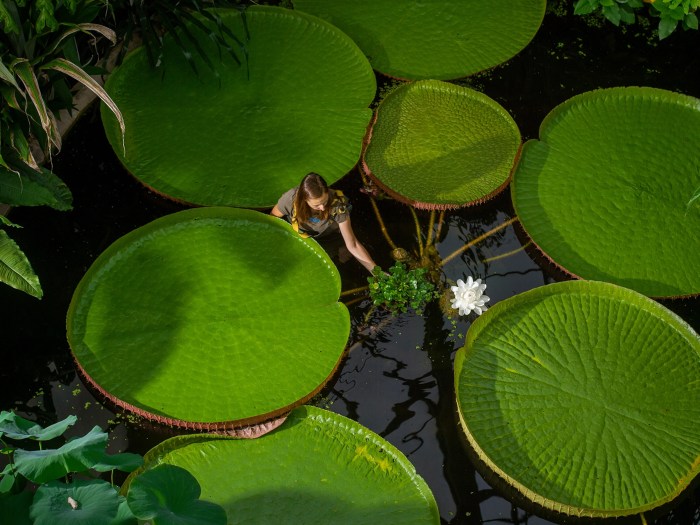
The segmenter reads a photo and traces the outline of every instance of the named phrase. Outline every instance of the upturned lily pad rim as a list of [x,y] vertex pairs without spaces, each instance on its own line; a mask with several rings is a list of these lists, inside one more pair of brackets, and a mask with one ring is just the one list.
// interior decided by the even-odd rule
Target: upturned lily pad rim
[[[492,200],[501,194],[510,184],[514,173],[518,165],[523,146],[522,139],[514,157],[509,174],[501,185],[482,197],[474,200],[459,204],[443,203],[429,203],[409,198],[395,191],[380,180],[372,171],[366,161],[366,151],[369,146],[382,104],[386,98],[375,109],[362,145],[362,150],[360,160],[360,164],[363,174],[370,178],[373,183],[389,196],[397,201],[415,208],[425,210],[438,210],[445,211],[479,206]],[[430,78],[407,82],[398,88],[421,82],[430,81]],[[475,92],[487,97],[484,93],[474,90]],[[448,84],[452,84],[450,82],[442,81]]]
[[547,510],[571,516],[590,518],[610,518],[634,516],[659,507],[674,500],[700,478],[700,451],[688,474],[680,479],[675,491],[657,500],[633,509],[617,509],[605,510],[576,507],[553,500],[541,495],[515,479],[499,467],[480,446],[467,425],[461,407],[459,392],[459,374],[468,355],[475,351],[469,344],[481,331],[491,319],[500,314],[501,310],[509,310],[519,303],[528,302],[532,297],[549,293],[580,293],[580,287],[589,285],[593,287],[610,287],[635,296],[659,317],[680,332],[695,334],[696,338],[692,340],[696,349],[700,355],[700,339],[689,324],[680,317],[651,298],[633,290],[615,284],[602,281],[581,280],[554,283],[538,287],[516,295],[491,307],[487,316],[480,317],[471,325],[466,338],[465,345],[455,354],[454,367],[455,375],[454,380],[457,411],[460,425],[470,449],[488,470],[487,475],[495,475],[497,483],[504,483],[508,489],[517,491],[520,495],[525,497],[528,503],[533,503]]
[[[327,377],[308,393],[286,405],[265,413],[233,420],[208,422],[190,421],[162,415],[151,412],[119,398],[111,393],[94,380],[82,366],[75,353],[71,349],[71,355],[77,371],[82,380],[103,402],[116,408],[123,409],[149,421],[168,426],[201,432],[223,433],[238,438],[254,438],[276,429],[285,421],[287,416],[292,409],[307,402],[324,389],[338,371],[347,354],[347,344],[340,354]],[[210,216],[216,217],[218,213],[241,213],[253,216],[268,216],[261,212],[250,209],[212,206],[191,208],[162,216],[123,235],[104,250],[88,269],[76,287],[66,317],[67,337],[70,342],[71,322],[77,302],[75,298],[79,296],[82,289],[87,286],[92,275],[101,270],[100,258],[108,256],[115,248],[161,228],[164,223],[175,221],[180,217],[192,216],[196,219]],[[275,220],[274,224],[290,229],[290,234],[296,234],[287,223]],[[330,261],[330,258],[319,245],[318,253]]]

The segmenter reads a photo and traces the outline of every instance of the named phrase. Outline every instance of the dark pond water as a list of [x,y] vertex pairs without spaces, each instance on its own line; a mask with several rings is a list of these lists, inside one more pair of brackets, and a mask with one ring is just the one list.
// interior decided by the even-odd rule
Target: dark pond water
[[[149,192],[124,172],[104,137],[97,111],[89,111],[67,138],[63,152],[54,159],[54,169],[74,191],[74,212],[63,213],[44,209],[16,209],[10,218],[25,228],[10,233],[23,248],[43,282],[45,297],[40,302],[4,286],[0,287],[2,330],[2,366],[0,370],[0,409],[12,409],[45,424],[75,413],[80,421],[68,434],[81,435],[97,424],[110,431],[112,451],[127,450],[142,453],[172,434],[171,429],[148,425],[103,406],[78,379],[65,338],[65,314],[75,286],[95,258],[118,237],[158,217],[184,208]],[[452,360],[469,326],[468,318],[453,324],[433,305],[420,316],[408,313],[395,318],[380,313],[371,318],[380,328],[367,337],[365,317],[370,307],[365,298],[350,305],[355,341],[337,377],[314,403],[356,420],[390,441],[407,455],[434,492],[443,522],[456,525],[491,523],[538,524],[575,522],[531,509],[511,495],[492,489],[473,466],[457,427],[453,383]],[[555,105],[578,93],[599,87],[643,85],[665,88],[700,97],[698,32],[675,35],[659,44],[645,31],[590,26],[584,19],[550,11],[533,43],[508,63],[463,83],[484,91],[512,113],[525,139],[537,137],[539,122]],[[484,278],[493,303],[559,278],[523,249],[503,259],[488,259],[518,249],[523,245],[512,225],[470,249],[444,267],[445,275],[453,280],[470,274]],[[444,257],[471,239],[512,217],[508,192],[486,206],[448,214],[437,248]],[[359,174],[353,171],[338,184],[354,200],[353,222],[358,235],[385,269],[393,263],[366,196],[359,191]],[[650,524],[700,525],[700,489],[697,485],[681,498],[650,517]],[[383,200],[380,204],[385,224],[397,244],[411,250],[416,247],[415,227],[409,209],[397,203]],[[663,302],[700,331],[700,299]],[[366,285],[366,273],[353,261],[340,267],[344,290]],[[429,215],[418,213],[425,228]],[[378,77],[380,85],[390,85],[390,80]]]

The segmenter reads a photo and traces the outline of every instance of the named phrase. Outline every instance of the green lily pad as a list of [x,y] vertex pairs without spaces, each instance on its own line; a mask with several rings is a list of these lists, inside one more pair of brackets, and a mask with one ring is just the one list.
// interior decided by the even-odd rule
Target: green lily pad
[[456,354],[455,381],[461,422],[470,444],[490,469],[529,499],[549,509],[574,515],[607,517],[637,514],[658,506],[678,496],[700,472],[700,338],[683,320],[661,305],[637,292],[608,283],[589,281],[570,281],[541,287],[500,302],[474,322],[468,332],[465,346]]
[[163,464],[146,471],[131,481],[129,488],[127,500],[131,510],[136,517],[141,520],[151,520],[154,525],[227,525],[226,511],[220,506],[211,502],[199,500],[201,489],[196,479],[185,469],[172,465]]
[[627,87],[598,90],[576,96],[552,110],[540,127],[540,141],[527,141],[513,178],[511,198],[523,228],[546,256],[573,276],[615,283],[653,297],[689,296],[700,294],[700,246],[697,235],[700,230],[700,207],[693,205],[700,183],[700,170],[695,149],[687,145],[700,143],[700,100],[664,90],[642,87]]
[[[194,475],[202,489],[201,498],[225,507],[230,522],[253,524],[283,523],[287,525],[317,523],[332,523],[336,525],[391,524],[412,525],[439,524],[439,516],[434,498],[427,485],[404,455],[389,443],[363,426],[342,416],[317,408],[303,406],[292,411],[283,425],[274,431],[254,440],[239,440],[210,435],[193,435],[170,438],[146,454],[146,469],[165,463],[182,467]],[[135,472],[127,480],[122,489],[129,488]]]
[[546,0],[513,0],[506,2],[459,2],[452,0],[406,0],[399,2],[392,0],[293,0],[294,7],[325,19],[341,29],[357,42],[377,71],[396,78],[413,79],[453,79],[463,77],[497,65],[510,59],[524,48],[534,36],[543,21]]
[[77,480],[69,484],[53,481],[39,487],[34,497],[34,501],[30,509],[30,515],[35,525],[111,525],[116,516],[119,503],[117,490],[109,483],[102,480]]
[[[105,87],[120,108],[126,124],[125,153],[118,124],[110,111],[103,106],[102,117],[109,140],[125,167],[146,185],[177,200],[200,205],[220,205],[259,208],[273,206],[281,194],[297,184],[307,172],[319,172],[330,185],[352,169],[360,157],[362,142],[371,114],[369,107],[376,90],[376,82],[371,66],[355,43],[337,28],[313,16],[281,8],[252,6],[244,12],[250,38],[247,42],[238,10],[220,11],[221,19],[246,44],[249,59],[240,66],[227,56],[217,63],[215,74],[197,55],[192,57],[199,72],[196,76],[171,37],[164,38],[165,56],[178,58],[164,63],[164,72],[150,69],[144,49],[136,49],[110,76]],[[202,49],[213,58],[219,56],[215,45],[200,32],[192,32],[200,35]]]
[[120,238],[99,256],[77,287],[68,312],[68,339],[75,357],[89,382],[119,405],[151,419],[187,427],[231,427],[254,423],[282,414],[314,395],[334,372],[342,356],[350,330],[348,310],[339,302],[340,276],[325,251],[313,239],[302,239],[285,221],[257,211],[227,208],[195,208],[162,217]]
[[363,157],[363,169],[388,193],[396,199],[420,208],[445,209],[481,203],[493,197],[507,186],[520,148],[521,138],[517,124],[506,110],[491,98],[475,90],[436,80],[427,80],[404,84],[388,95],[379,106],[369,142]]

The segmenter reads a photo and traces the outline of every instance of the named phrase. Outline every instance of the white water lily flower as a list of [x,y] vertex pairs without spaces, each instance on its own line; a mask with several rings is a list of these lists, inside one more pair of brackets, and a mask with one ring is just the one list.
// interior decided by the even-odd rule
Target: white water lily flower
[[457,280],[457,286],[452,286],[451,289],[454,294],[454,299],[452,299],[451,307],[459,310],[459,315],[467,315],[472,311],[480,315],[488,308],[484,304],[491,299],[483,293],[488,285],[482,283],[481,279],[474,280],[471,276],[468,276],[466,283],[460,279]]

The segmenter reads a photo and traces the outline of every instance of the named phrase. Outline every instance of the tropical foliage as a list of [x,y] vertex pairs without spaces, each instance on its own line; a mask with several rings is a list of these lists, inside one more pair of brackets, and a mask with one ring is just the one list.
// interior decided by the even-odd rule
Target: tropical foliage
[[[99,474],[113,471],[132,472],[143,464],[143,458],[139,454],[123,453],[111,455],[105,452],[109,435],[96,426],[84,436],[70,439],[57,449],[45,449],[40,444],[60,438],[78,419],[73,415],[45,428],[12,412],[2,411],[0,415],[0,443],[11,461],[0,474],[0,516],[2,523],[44,525],[72,525],[76,523],[95,525],[136,525],[137,520],[151,519],[155,525],[171,524],[174,518],[189,518],[196,511],[197,525],[225,525],[225,511],[216,504],[199,500],[200,488],[196,480],[183,469],[167,465],[154,470],[142,479],[137,477],[132,483],[132,489],[123,495],[119,495],[119,487],[98,477]],[[39,443],[39,450],[28,450],[11,443],[26,440]],[[33,493],[28,482],[39,485]]]
[[658,29],[659,39],[664,39],[674,32],[679,25],[685,29],[698,29],[698,20],[696,12],[700,4],[700,0],[577,0],[574,10],[575,14],[584,15],[598,11],[608,20],[617,26],[622,22],[630,25],[636,21],[636,14],[643,8],[644,4],[649,4],[649,15],[659,18]]
[[[94,67],[96,39],[105,39],[115,43],[115,32],[103,25],[93,23],[103,4],[96,0],[83,0],[47,2],[0,0],[0,89],[2,96],[2,109],[0,115],[0,202],[15,206],[48,205],[60,210],[71,209],[71,194],[58,178],[40,164],[61,148],[61,134],[58,127],[59,110],[71,111],[73,107],[72,82],[78,82],[96,93],[115,115],[123,134],[124,124],[118,109],[103,89],[89,74],[99,70]],[[39,299],[42,295],[39,280],[19,247],[3,232],[0,242],[0,280]]]
[[[216,73],[217,67],[211,59],[211,55],[200,46],[200,37],[204,36],[215,43],[220,53],[225,53],[240,65],[247,60],[247,33],[240,40],[223,22],[217,11],[210,8],[233,7],[243,11],[247,2],[242,0],[180,0],[174,3],[167,0],[135,1],[131,0],[105,0],[110,10],[110,18],[119,29],[119,37],[122,41],[122,55],[131,47],[134,37],[138,34],[138,43],[142,45],[150,66],[154,68],[161,68],[164,63],[164,35],[169,33],[177,45],[173,50],[186,59],[196,73],[197,63],[194,56],[209,67],[212,72]],[[204,19],[212,23],[204,24]]]

